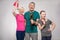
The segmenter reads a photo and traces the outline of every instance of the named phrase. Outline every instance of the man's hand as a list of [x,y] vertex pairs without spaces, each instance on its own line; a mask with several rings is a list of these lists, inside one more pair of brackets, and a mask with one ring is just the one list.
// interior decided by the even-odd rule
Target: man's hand
[[32,19],[30,20],[32,25],[33,24],[36,22]]

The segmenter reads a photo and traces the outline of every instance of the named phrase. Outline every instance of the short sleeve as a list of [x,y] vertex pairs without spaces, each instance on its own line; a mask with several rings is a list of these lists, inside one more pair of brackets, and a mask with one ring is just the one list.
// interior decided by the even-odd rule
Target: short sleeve
[[18,15],[20,14],[16,14],[16,18]]
[[49,23],[52,24],[52,22],[53,21],[49,20]]
[[43,24],[41,20],[38,20],[38,22],[42,27]]
[[38,12],[37,13],[37,19],[40,19],[40,16]]

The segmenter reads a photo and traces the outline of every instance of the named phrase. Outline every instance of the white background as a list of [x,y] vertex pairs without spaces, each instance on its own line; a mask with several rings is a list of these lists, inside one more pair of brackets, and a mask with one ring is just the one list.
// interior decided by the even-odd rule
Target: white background
[[[35,11],[36,9],[39,13],[41,10],[46,10],[47,15],[47,19],[48,18],[56,23],[56,27],[54,31],[52,32],[53,36],[52,35],[52,40],[60,40],[60,17],[59,19],[60,15],[60,0],[19,0],[19,5],[25,8],[25,13],[28,9],[28,4],[33,1],[34,2],[36,3]],[[13,4],[15,0],[0,0],[0,40],[16,40],[15,34],[16,28],[16,22],[15,18],[12,14]],[[40,40],[41,39],[41,35],[39,34],[41,34],[39,28],[38,30],[39,32],[38,33],[39,37],[37,38]]]

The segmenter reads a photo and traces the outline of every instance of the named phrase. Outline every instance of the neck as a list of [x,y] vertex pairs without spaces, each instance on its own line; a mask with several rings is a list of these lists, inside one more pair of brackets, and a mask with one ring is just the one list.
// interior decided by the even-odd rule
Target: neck
[[45,18],[41,18],[41,20],[47,20]]
[[47,21],[47,18],[41,18],[41,20],[43,20]]
[[18,14],[22,15],[24,14],[20,13]]
[[44,18],[40,18],[44,20],[46,19]]
[[35,10],[30,10],[28,11],[33,12]]

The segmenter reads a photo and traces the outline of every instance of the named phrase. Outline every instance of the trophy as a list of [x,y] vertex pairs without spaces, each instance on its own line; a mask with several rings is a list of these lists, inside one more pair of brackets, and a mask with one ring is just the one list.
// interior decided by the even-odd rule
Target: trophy
[[31,11],[30,16],[31,25],[34,25],[33,21],[34,22],[35,22],[33,16],[33,11],[32,13]]
[[32,19],[33,21],[33,13],[31,13],[30,16],[30,21]]

